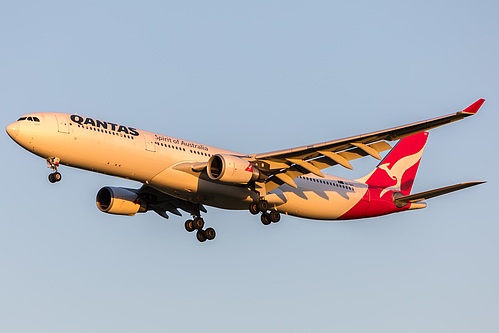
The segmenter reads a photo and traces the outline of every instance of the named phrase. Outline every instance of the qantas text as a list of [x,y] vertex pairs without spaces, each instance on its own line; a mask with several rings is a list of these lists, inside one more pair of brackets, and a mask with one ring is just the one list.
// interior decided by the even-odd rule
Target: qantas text
[[73,122],[83,126],[91,126],[107,130],[111,130],[120,133],[120,132],[134,136],[139,136],[139,134],[135,128],[125,126],[113,123],[97,120],[91,119],[93,118],[84,117],[77,115],[71,115],[71,119]]

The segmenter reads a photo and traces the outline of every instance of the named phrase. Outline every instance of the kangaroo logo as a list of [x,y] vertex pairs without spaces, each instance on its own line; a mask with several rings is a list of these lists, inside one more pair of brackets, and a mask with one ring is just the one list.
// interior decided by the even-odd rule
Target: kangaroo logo
[[[424,149],[424,145],[419,152],[414,153],[416,154],[406,156],[398,160],[389,168],[390,162],[381,164],[378,168],[385,171],[389,178],[395,181],[395,184],[389,187],[400,189],[402,181],[403,176],[405,172],[416,164],[421,158]],[[386,188],[380,192],[380,197],[382,197],[386,192],[390,191]]]

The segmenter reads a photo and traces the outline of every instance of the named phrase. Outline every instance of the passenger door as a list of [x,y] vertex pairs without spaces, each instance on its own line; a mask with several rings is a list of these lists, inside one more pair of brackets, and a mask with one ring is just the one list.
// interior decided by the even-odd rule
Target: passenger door
[[147,133],[145,133],[143,134],[145,141],[145,148],[147,151],[156,152],[156,147],[154,138],[151,134]]
[[56,115],[56,117],[58,124],[58,131],[61,133],[69,134],[70,133],[69,128],[69,124],[66,116],[64,115]]

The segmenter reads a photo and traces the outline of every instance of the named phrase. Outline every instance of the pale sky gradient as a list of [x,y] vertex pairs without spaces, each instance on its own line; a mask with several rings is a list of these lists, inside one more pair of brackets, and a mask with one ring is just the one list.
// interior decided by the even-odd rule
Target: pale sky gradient
[[[141,184],[61,166],[63,182],[50,185],[45,161],[21,149],[4,133],[1,137],[3,188],[0,225],[0,332],[344,332],[497,332],[499,328],[499,217],[495,209],[497,196],[499,80],[499,3],[495,1],[363,1],[347,2],[317,1],[214,1],[5,1],[0,4],[0,119],[3,127],[27,112],[46,111],[76,113],[246,153],[256,153],[336,139],[460,111],[479,98],[487,100],[477,116],[431,131],[413,191],[422,191],[465,181],[485,180],[489,183],[431,200],[424,210],[344,223],[319,222],[287,217],[267,228],[247,211],[232,212],[209,208],[204,220],[218,231],[216,241],[201,244],[182,227],[187,215],[166,220],[151,212],[133,217],[112,216],[99,212],[94,203],[96,192],[105,185],[137,187]],[[359,178],[376,166],[376,159],[353,161],[354,172],[336,166],[326,172],[349,178]]]

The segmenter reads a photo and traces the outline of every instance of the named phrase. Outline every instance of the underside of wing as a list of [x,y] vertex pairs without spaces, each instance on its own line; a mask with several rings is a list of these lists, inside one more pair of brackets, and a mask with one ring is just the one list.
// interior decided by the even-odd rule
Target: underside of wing
[[153,210],[159,215],[167,219],[169,218],[167,213],[171,213],[178,216],[182,215],[179,210],[180,209],[192,215],[199,215],[199,212],[207,212],[206,208],[203,205],[180,199],[167,194],[149,185],[143,185],[139,190],[131,190],[138,194],[141,199],[147,202],[148,210]]
[[485,99],[480,99],[462,111],[444,116],[383,130],[337,140],[271,152],[249,155],[244,158],[251,162],[265,176],[262,184],[265,188],[266,193],[284,184],[296,187],[293,179],[302,175],[312,173],[320,177],[324,177],[321,170],[338,164],[346,168],[353,169],[349,161],[368,155],[381,160],[379,153],[392,148],[386,141],[393,141],[456,121],[463,119],[476,113],[483,103]]

